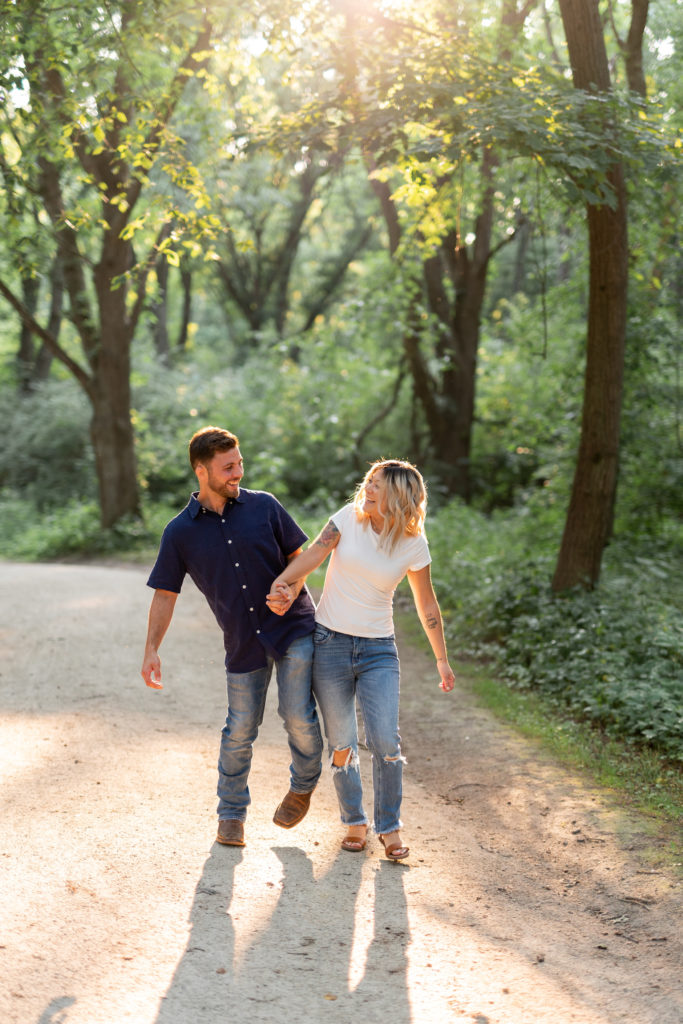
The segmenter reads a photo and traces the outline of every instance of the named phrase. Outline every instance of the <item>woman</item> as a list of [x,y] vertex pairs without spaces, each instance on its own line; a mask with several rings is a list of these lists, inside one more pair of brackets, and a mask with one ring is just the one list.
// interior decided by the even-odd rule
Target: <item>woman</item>
[[268,600],[274,610],[284,610],[290,599],[288,586],[316,569],[331,552],[322,597],[317,608],[314,640],[313,688],[323,716],[342,821],[347,829],[341,848],[360,853],[367,844],[368,820],[363,809],[356,717],[356,698],[363,716],[367,744],[373,756],[374,827],[389,859],[399,861],[408,856],[409,850],[400,840],[403,759],[398,728],[399,694],[399,662],[393,634],[393,596],[396,586],[407,574],[419,617],[437,660],[441,690],[453,690],[454,674],[448,662],[441,615],[430,577],[430,556],[424,529],[426,490],[421,474],[408,462],[388,460],[374,463],[357,489],[354,501],[334,514],[311,546],[290,562],[285,571],[274,581]]

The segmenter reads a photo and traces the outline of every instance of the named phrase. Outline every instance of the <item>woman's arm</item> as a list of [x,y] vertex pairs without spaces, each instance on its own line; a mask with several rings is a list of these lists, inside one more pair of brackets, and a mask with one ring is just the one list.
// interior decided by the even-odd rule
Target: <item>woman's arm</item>
[[453,689],[455,677],[448,660],[441,613],[431,580],[430,565],[416,571],[409,571],[407,575],[420,621],[430,643],[437,662],[437,668],[441,677],[440,688],[446,692]]
[[[270,592],[266,599],[269,608],[278,614],[284,614],[301,588],[304,580],[310,573],[320,566],[339,541],[340,532],[330,519],[326,525],[308,549],[298,554],[290,560],[287,567],[272,583]],[[283,598],[289,597],[287,604],[283,606]],[[298,589],[291,587],[298,583]]]

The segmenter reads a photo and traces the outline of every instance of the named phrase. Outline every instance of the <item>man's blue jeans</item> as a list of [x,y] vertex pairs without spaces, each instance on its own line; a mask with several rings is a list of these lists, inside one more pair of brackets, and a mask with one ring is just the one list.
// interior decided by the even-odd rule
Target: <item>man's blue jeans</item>
[[319,779],[322,767],[322,737],[311,686],[312,634],[294,640],[285,655],[276,662],[269,658],[267,667],[246,673],[227,673],[228,713],[222,733],[218,771],[218,818],[244,821],[250,800],[248,781],[254,742],[263,719],[268,686],[275,664],[278,689],[278,711],[287,732],[292,760],[290,766],[290,788],[299,794],[313,791]]
[[400,671],[394,638],[362,638],[332,631],[318,624],[314,632],[313,689],[322,713],[331,761],[335,751],[350,751],[345,765],[333,767],[333,779],[339,803],[342,822],[346,825],[366,824],[359,767],[356,697],[360,706],[364,721],[366,742],[372,755],[374,799],[374,829],[379,834],[387,834],[401,828],[400,816],[403,761],[398,724]]

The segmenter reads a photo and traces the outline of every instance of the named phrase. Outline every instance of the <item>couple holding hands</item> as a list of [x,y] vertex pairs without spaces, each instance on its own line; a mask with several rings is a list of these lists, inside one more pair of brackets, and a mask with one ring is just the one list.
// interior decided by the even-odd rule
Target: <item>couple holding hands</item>
[[[225,636],[228,712],[222,733],[218,772],[218,843],[244,846],[244,824],[250,797],[247,783],[254,741],[262,720],[271,672],[277,668],[278,710],[287,732],[291,754],[289,791],[277,809],[273,821],[288,829],[303,819],[321,772],[322,738],[315,704],[321,710],[344,833],[342,849],[359,853],[366,848],[369,822],[364,809],[359,760],[356,707],[361,709],[367,746],[372,756],[374,808],[373,826],[388,859],[401,861],[409,855],[400,835],[403,762],[399,731],[399,661],[393,634],[393,593],[403,577],[408,578],[419,617],[435,656],[442,691],[453,690],[454,674],[448,662],[441,615],[430,577],[430,553],[425,535],[426,489],[418,469],[406,462],[386,459],[372,464],[351,501],[335,513],[308,549],[301,549],[306,536],[273,495],[240,487],[244,465],[237,436],[218,427],[205,427],[190,440],[189,455],[199,486],[184,510],[167,525],[148,584],[156,591],[151,603],[142,676],[148,686],[161,689],[161,665],[158,652],[185,575],[190,575],[209,603]],[[320,604],[315,609],[303,582],[330,555]]]

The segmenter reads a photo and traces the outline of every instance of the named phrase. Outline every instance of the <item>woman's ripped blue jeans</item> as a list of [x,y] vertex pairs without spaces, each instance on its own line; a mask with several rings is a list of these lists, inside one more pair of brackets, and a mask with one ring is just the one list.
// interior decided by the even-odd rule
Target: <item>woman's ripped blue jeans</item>
[[[379,834],[387,834],[401,828],[402,771],[404,759],[401,754],[398,720],[400,671],[394,638],[362,638],[336,632],[318,624],[314,632],[313,689],[322,714],[342,821],[346,826],[368,823],[364,809],[359,763],[356,700],[363,716],[366,743],[372,755],[374,802],[374,829]],[[334,754],[339,751],[349,751],[344,765],[334,765]]]

